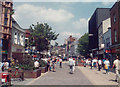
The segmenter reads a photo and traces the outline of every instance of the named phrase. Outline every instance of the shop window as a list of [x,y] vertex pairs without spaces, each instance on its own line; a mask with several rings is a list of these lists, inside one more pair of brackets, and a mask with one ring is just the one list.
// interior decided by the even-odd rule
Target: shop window
[[116,21],[116,15],[114,15],[113,18],[114,24]]
[[4,20],[4,25],[8,26],[7,25],[8,19],[6,17]]

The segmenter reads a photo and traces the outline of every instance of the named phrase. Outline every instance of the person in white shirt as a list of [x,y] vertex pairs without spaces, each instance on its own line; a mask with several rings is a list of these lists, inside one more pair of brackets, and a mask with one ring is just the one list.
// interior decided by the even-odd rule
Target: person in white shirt
[[70,59],[69,57],[69,61],[70,71],[71,75],[73,73],[73,69],[74,63],[72,56]]
[[5,70],[8,70],[9,68],[9,64],[6,60],[6,62],[4,62],[4,66]]
[[99,72],[102,66],[102,60],[100,58],[98,61],[98,70]]
[[39,63],[37,59],[34,63],[34,66],[37,70],[39,67]]
[[73,60],[73,73],[75,69],[75,57]]
[[114,60],[113,65],[113,69],[115,67],[116,74],[116,78],[115,81],[120,83],[120,61],[118,56],[116,56],[116,60]]
[[104,61],[106,72],[107,75],[109,71],[109,69],[110,63],[107,57],[105,61],[105,63]]

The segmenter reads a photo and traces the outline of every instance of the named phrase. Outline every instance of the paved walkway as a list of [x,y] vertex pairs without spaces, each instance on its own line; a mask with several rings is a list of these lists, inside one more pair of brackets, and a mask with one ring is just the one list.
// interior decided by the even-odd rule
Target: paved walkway
[[41,77],[37,78],[37,79],[30,82],[25,85],[92,85],[90,81],[86,78],[82,72],[77,68],[76,69],[74,74],[69,74],[70,69],[69,68],[68,63],[64,63],[63,68],[59,68],[59,66],[57,66],[56,72],[49,72]]
[[116,73],[110,72],[107,74],[104,73],[107,71],[103,70],[99,71],[98,70],[97,68],[90,69],[90,67],[78,67],[82,73],[84,73],[85,76],[90,80],[93,85],[118,85],[117,81],[116,83],[115,80],[115,74]]
[[83,67],[77,66],[75,69],[75,70],[74,74],[69,74],[70,69],[69,68],[68,63],[64,63],[63,66],[63,68],[59,68],[59,66],[57,66],[56,72],[48,72],[37,78],[33,79],[32,78],[30,79],[25,79],[25,81],[13,81],[12,84],[17,85],[118,85],[118,83],[114,81],[115,77],[115,73],[109,72],[109,74],[105,74],[105,70],[99,71],[96,70],[98,69],[91,69],[88,67]]

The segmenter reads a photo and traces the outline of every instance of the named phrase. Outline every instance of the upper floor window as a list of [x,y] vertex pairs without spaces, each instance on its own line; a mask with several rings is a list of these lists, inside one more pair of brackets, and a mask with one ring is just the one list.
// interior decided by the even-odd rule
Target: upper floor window
[[6,17],[4,20],[4,25],[7,25],[8,19]]
[[20,43],[23,47],[24,43],[24,37],[21,33],[20,38]]
[[117,30],[115,30],[114,34],[115,32],[115,42],[117,42]]
[[113,17],[113,21],[115,24],[116,20],[116,15],[114,15]]
[[15,32],[14,35],[14,43],[17,44],[17,32]]

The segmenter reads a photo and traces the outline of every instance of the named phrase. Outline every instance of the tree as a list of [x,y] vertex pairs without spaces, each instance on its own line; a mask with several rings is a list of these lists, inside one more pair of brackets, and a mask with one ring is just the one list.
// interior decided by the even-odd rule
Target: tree
[[86,56],[87,56],[88,52],[89,54],[88,41],[88,36],[89,38],[88,33],[85,33],[78,41],[78,46],[77,50],[81,55]]
[[55,44],[55,46],[58,46],[59,45],[56,41]]
[[33,25],[29,27],[31,28],[29,29],[31,33],[31,35],[29,39],[32,39],[30,41],[31,45],[30,43],[31,46],[36,46],[36,49],[41,52],[41,51],[48,50],[49,49],[49,45],[51,40],[56,40],[59,34],[55,34],[55,32],[53,32],[51,27],[46,23],[42,24],[44,23],[41,23],[37,22],[37,25],[31,24]]

